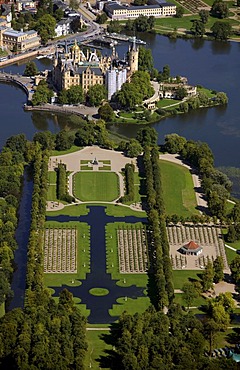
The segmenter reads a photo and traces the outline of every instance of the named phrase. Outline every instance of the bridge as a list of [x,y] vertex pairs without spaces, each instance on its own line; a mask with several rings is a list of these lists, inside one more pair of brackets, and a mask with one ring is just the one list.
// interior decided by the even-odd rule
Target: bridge
[[27,96],[28,100],[31,100],[32,96],[34,92],[33,89],[34,85],[34,81],[32,77],[23,76],[19,74],[17,74],[5,73],[5,72],[1,70],[0,73],[0,82],[4,82],[11,83],[15,84],[22,88],[25,92]]

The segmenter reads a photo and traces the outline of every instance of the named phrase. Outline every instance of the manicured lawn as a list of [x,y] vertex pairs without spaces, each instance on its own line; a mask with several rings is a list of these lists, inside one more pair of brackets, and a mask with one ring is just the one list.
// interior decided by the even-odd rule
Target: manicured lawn
[[135,211],[127,207],[120,205],[117,204],[113,205],[110,204],[106,205],[106,214],[110,216],[119,217],[131,216],[138,217],[147,217],[145,211]]
[[62,151],[53,150],[51,153],[51,156],[55,156],[67,154],[75,152],[81,150],[82,148],[78,146],[73,145],[70,149]]
[[90,289],[89,293],[95,296],[104,296],[109,294],[109,290],[104,288],[94,288]]
[[50,185],[48,186],[47,199],[49,201],[55,201],[57,200],[56,193],[56,185]]
[[119,316],[125,311],[132,315],[136,313],[143,313],[150,305],[150,301],[149,297],[138,297],[137,299],[133,299],[126,297],[121,297],[117,299],[118,304],[114,304],[112,309],[109,310],[109,314],[114,317],[115,316]]
[[[161,18],[155,19],[155,30],[161,32],[168,32],[180,29],[185,29],[189,31],[191,30],[193,23],[194,20],[198,20],[200,19],[198,15],[191,15],[189,16],[185,16],[181,18],[170,17],[168,18]],[[232,26],[237,25],[239,25],[239,22],[235,20],[231,19],[224,19],[222,20],[209,16],[207,24],[206,23],[205,28],[206,30],[210,30],[213,25],[216,21],[221,21],[230,23]]]
[[225,251],[228,263],[229,265],[233,259],[237,256],[237,253],[234,251],[226,247],[225,246]]
[[176,28],[181,28],[190,30],[191,26],[192,28],[193,20],[199,20],[199,16],[195,15],[197,16],[188,16],[180,18],[169,17],[165,18],[159,18],[155,19],[155,28],[156,30],[160,28],[165,28],[170,30],[174,30]]
[[198,280],[200,279],[198,275],[202,274],[201,273],[201,271],[189,270],[174,270],[173,273],[173,277],[174,289],[181,289],[186,282],[189,282],[189,279],[194,279]]
[[[106,352],[104,351],[108,351],[112,350],[113,346],[113,345],[109,344],[109,341],[104,341],[103,337],[107,336],[110,338],[109,332],[108,331],[100,330],[88,330],[86,334],[88,343],[88,349],[85,361],[85,368],[87,369],[91,367],[91,369],[95,370],[99,370],[101,367],[100,358],[107,356]],[[108,368],[104,366],[104,370],[108,370]]]
[[54,171],[49,171],[48,174],[48,180],[49,184],[56,184],[56,177],[57,179],[56,172]]
[[89,208],[88,210],[86,204],[82,204],[80,205],[71,205],[64,208],[60,210],[52,211],[47,212],[47,216],[56,216],[63,215],[76,216],[87,215],[89,212]]
[[[231,243],[226,240],[227,229],[223,229],[222,232],[223,236],[225,240],[225,243],[230,246],[237,250],[240,249],[240,240],[233,243]],[[237,253],[234,251],[226,247],[225,246],[225,250],[227,258],[227,259],[229,265],[233,259],[237,256]]]
[[[129,224],[117,222],[118,223],[108,223],[105,230],[106,240],[106,257],[107,273],[110,273],[113,280],[114,279],[119,280],[117,285],[122,286],[128,286],[135,285],[141,287],[147,287],[148,278],[147,274],[123,274],[119,272],[118,248],[117,243],[117,230],[120,226],[125,228]],[[135,224],[136,228],[142,228],[142,223]]]
[[213,95],[212,90],[202,87],[198,87],[197,90],[199,93],[201,92],[205,93],[208,97],[208,98],[212,98],[216,96],[216,94],[214,94]]
[[84,172],[77,172],[74,177],[74,188],[75,196],[79,199],[83,201],[111,201],[115,199],[119,196],[119,182],[117,174],[110,172],[90,172],[92,173]]
[[93,169],[93,167],[89,167],[88,165],[81,165],[80,168],[81,171],[92,171]]
[[47,200],[50,201],[55,201],[57,200],[56,191],[56,172],[54,171],[49,171],[48,174],[48,183],[49,183],[48,187]]
[[177,214],[184,217],[189,216],[193,214],[199,214],[195,207],[197,206],[192,177],[188,169],[184,167],[177,164],[162,160],[160,161],[162,178],[163,193],[164,201],[165,199],[166,212],[168,215]]
[[157,107],[160,108],[164,108],[171,105],[176,103],[180,104],[181,102],[179,100],[173,99],[162,99],[157,102]]
[[99,167],[99,170],[102,171],[111,171],[111,166],[109,165],[103,165],[103,167]]
[[[199,298],[194,299],[192,305],[191,303],[191,307],[198,307],[202,305],[206,304],[206,300],[201,296],[197,297]],[[183,300],[183,296],[180,292],[179,294],[175,294],[175,302],[176,302],[182,305],[182,306],[186,306],[186,302]]]

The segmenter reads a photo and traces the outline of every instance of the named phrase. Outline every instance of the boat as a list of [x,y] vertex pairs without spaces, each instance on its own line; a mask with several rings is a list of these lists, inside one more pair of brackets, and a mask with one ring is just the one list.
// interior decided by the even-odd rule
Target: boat
[[135,38],[134,36],[130,36],[128,39],[129,42],[136,42],[134,43],[139,44],[146,45],[146,42],[140,39]]
[[40,55],[35,58],[37,59],[42,59],[47,57],[44,55]]

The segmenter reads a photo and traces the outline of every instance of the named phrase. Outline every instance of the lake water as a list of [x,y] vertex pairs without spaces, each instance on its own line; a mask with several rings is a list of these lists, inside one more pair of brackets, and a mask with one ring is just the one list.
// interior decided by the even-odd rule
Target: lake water
[[[240,108],[240,43],[225,43],[197,40],[173,40],[157,35],[144,35],[147,45],[152,51],[156,68],[162,69],[164,65],[169,64],[172,75],[187,76],[190,84],[199,84],[218,91],[225,91],[229,98],[229,104],[225,107],[198,110],[188,114],[164,119],[153,125],[159,133],[159,143],[163,143],[165,134],[174,132],[184,136],[188,139],[199,140],[207,142],[213,151],[215,158],[215,165],[220,166],[234,166],[239,167],[240,123],[239,117]],[[39,130],[49,130],[55,133],[67,123],[67,119],[56,115],[49,114],[24,112],[22,108],[23,104],[26,100],[25,94],[18,88],[4,84],[0,84],[0,106],[1,110],[0,147],[4,144],[5,140],[11,135],[24,132],[29,139]],[[139,126],[128,124],[113,126],[112,130],[123,134],[129,137],[134,137]],[[36,61],[39,69],[51,69],[51,61],[44,59]],[[25,68],[25,64],[5,68],[6,71],[22,73]],[[126,54],[128,45],[124,43],[117,47],[120,56]]]

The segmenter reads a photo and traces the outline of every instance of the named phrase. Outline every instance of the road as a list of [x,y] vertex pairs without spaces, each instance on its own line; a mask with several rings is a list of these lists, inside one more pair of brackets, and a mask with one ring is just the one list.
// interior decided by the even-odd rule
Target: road
[[61,43],[66,40],[72,42],[76,40],[79,42],[83,42],[90,39],[90,38],[100,34],[103,32],[103,28],[99,26],[100,25],[90,19],[87,9],[82,5],[81,5],[79,9],[79,13],[84,21],[89,25],[86,31],[79,33],[69,35],[64,38],[61,38],[61,40],[50,40],[46,46],[41,46],[33,50],[29,50],[28,52],[21,53],[3,62],[0,62],[0,68],[6,66],[10,64],[14,64],[18,61],[22,59],[26,59],[41,54],[45,54],[46,52],[50,53],[54,51],[56,46],[61,42]]

